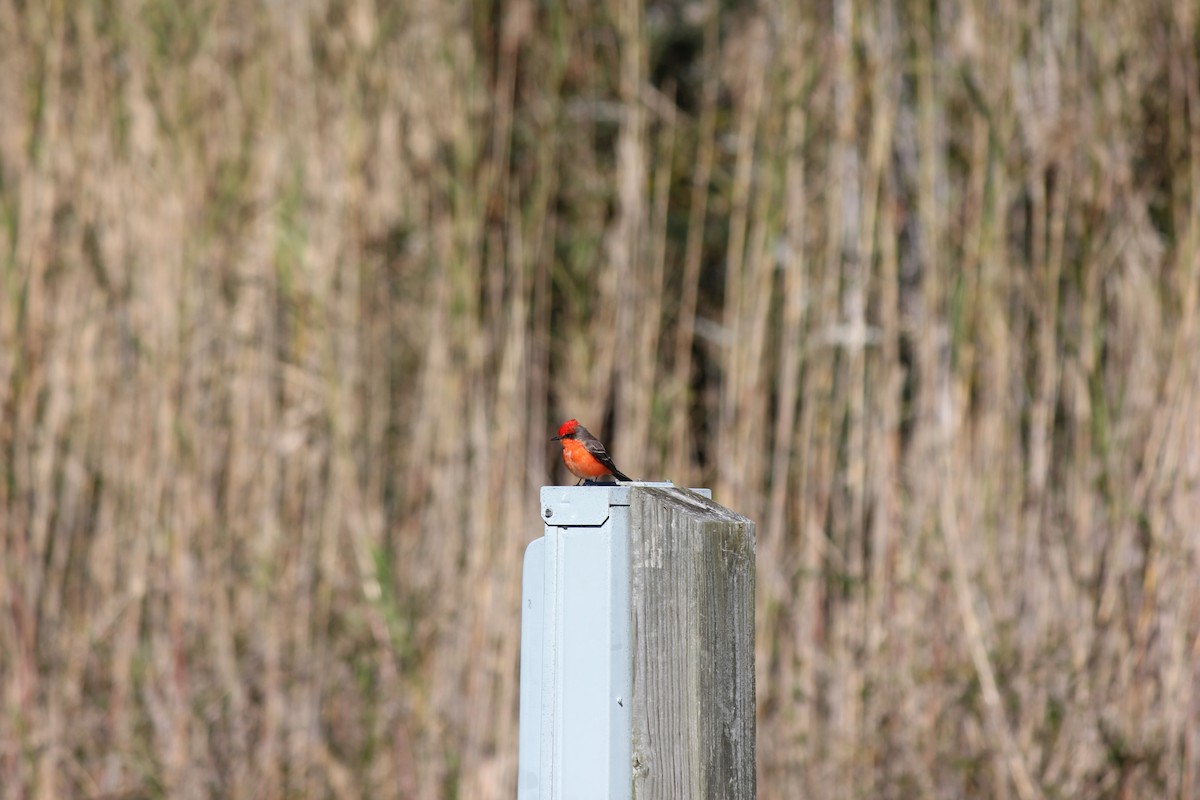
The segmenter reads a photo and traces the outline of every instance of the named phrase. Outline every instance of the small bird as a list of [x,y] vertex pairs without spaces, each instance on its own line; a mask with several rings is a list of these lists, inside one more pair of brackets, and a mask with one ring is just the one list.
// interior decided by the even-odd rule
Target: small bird
[[570,472],[580,478],[578,485],[585,479],[594,479],[609,475],[620,481],[629,481],[633,480],[617,469],[602,443],[575,419],[570,419],[559,427],[557,436],[553,437],[551,441],[561,441],[564,463]]

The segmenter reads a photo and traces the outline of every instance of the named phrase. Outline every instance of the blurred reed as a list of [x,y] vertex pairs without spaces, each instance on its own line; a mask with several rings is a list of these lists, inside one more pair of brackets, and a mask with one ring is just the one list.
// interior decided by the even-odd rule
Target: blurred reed
[[619,463],[635,476],[715,487],[717,500],[759,520],[758,747],[762,797],[1200,797],[1200,324],[1200,9],[1194,0],[957,3],[464,2],[339,0],[0,2],[0,797],[511,797],[514,789],[520,557],[539,530],[536,487],[566,477],[547,439],[558,421],[575,415],[608,440]]

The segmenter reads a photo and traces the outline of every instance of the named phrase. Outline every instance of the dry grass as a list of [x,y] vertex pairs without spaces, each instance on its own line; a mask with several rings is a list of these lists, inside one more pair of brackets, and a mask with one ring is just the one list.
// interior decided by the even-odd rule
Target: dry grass
[[576,415],[609,437],[620,464],[635,475],[713,486],[720,501],[759,520],[759,784],[763,798],[1200,798],[1200,118],[1200,11],[1195,0],[832,4],[581,3],[306,2],[0,2],[0,797],[507,797],[515,787],[519,566],[523,545],[539,533],[535,488],[563,475],[546,440],[555,422]]

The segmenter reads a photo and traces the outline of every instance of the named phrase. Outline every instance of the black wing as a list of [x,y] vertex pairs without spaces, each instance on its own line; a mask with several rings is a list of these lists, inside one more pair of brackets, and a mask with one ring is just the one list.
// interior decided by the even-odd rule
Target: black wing
[[592,437],[583,442],[587,450],[607,469],[611,472],[616,479],[627,482],[632,480],[617,468],[601,442]]

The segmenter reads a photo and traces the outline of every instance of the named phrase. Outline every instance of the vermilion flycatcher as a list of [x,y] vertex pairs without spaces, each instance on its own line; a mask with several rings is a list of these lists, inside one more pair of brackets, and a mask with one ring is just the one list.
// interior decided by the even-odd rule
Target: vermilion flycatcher
[[580,483],[585,479],[594,479],[609,475],[621,481],[632,481],[629,477],[618,470],[602,443],[573,418],[561,425],[556,436],[551,441],[561,441],[564,462],[570,472],[580,478]]

